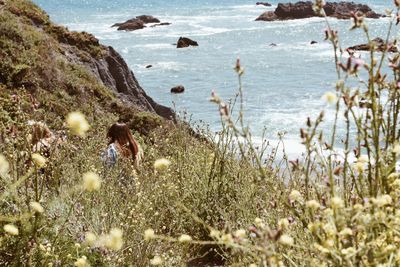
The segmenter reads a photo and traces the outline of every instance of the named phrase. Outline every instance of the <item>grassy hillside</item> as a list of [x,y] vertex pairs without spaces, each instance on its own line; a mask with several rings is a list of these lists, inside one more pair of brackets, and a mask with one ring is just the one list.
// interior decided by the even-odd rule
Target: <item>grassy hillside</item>
[[[0,151],[9,163],[9,171],[2,175],[1,186],[2,197],[1,204],[2,224],[12,223],[20,230],[17,236],[6,234],[1,237],[0,265],[71,266],[85,255],[92,266],[148,266],[155,255],[162,255],[167,266],[182,266],[194,258],[194,262],[224,262],[226,258],[218,246],[197,244],[180,246],[167,242],[149,242],[142,239],[145,229],[152,228],[159,234],[174,236],[188,233],[197,239],[211,240],[207,227],[195,220],[194,215],[198,216],[207,224],[217,226],[222,229],[234,229],[250,224],[254,218],[264,212],[266,203],[273,198],[264,182],[258,179],[259,173],[246,161],[236,160],[232,134],[228,129],[221,135],[220,143],[214,144],[206,140],[207,132],[203,132],[205,138],[194,138],[191,130],[179,122],[174,124],[157,115],[144,104],[130,96],[126,97],[107,85],[96,73],[92,63],[96,60],[101,63],[111,49],[99,44],[96,38],[87,33],[71,32],[50,22],[48,16],[31,2],[23,0],[2,0],[0,4],[0,122],[1,144]],[[120,172],[129,163],[122,163],[120,168],[109,170],[103,166],[100,155],[106,147],[106,129],[117,120],[128,122],[144,149],[144,160],[138,170],[127,177]],[[31,160],[32,148],[29,139],[32,129],[27,123],[29,119],[44,122],[56,133],[67,134],[66,141],[52,148],[44,168],[35,167]],[[117,251],[102,247],[91,247],[84,241],[87,231],[99,236],[109,233],[114,227],[123,230],[123,248]],[[69,132],[65,122],[66,115],[74,111],[81,111],[89,122],[90,128],[85,138],[79,138]],[[82,189],[82,175],[89,171],[97,173],[103,181],[100,192],[88,193]],[[158,158],[167,158],[172,162],[167,172],[155,171],[153,164]],[[44,209],[43,213],[36,213],[29,203],[40,202]],[[203,259],[198,259],[210,249],[218,249]]]

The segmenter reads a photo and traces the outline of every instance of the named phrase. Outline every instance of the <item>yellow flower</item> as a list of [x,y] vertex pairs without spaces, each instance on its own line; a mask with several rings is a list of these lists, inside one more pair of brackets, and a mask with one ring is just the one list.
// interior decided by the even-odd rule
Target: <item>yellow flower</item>
[[330,105],[336,104],[338,99],[337,98],[336,94],[332,92],[326,92],[322,97],[322,99]]
[[90,265],[87,261],[87,260],[86,256],[83,256],[77,260],[74,264],[74,266],[79,267],[90,267]]
[[14,235],[15,236],[19,234],[19,230],[18,229],[15,225],[11,224],[5,224],[3,228],[5,232],[11,235]]
[[341,208],[344,207],[344,203],[342,199],[338,197],[333,197],[331,200],[331,207],[335,209]]
[[344,236],[348,236],[353,235],[353,231],[349,228],[344,228],[344,229],[340,231],[339,235]]
[[154,258],[150,260],[150,264],[156,266],[161,265],[163,262],[162,258],[158,256],[155,256]]
[[356,250],[352,247],[348,247],[350,248],[342,249],[341,252],[343,255],[352,255],[356,253]]
[[155,233],[153,229],[147,229],[146,231],[145,229],[144,235],[144,239],[147,241],[155,238]]
[[178,241],[182,243],[186,242],[190,242],[192,240],[191,236],[187,235],[188,234],[184,234],[180,236],[178,240]]
[[99,191],[99,190],[101,186],[101,180],[99,176],[96,173],[92,172],[88,172],[84,174],[83,175],[83,187],[85,190],[90,192],[95,191]]
[[86,243],[90,246],[94,246],[96,242],[97,238],[96,235],[91,232],[87,232],[85,235],[85,239]]
[[318,201],[314,200],[310,200],[306,202],[306,207],[312,210],[316,210],[320,208],[320,205]]
[[287,218],[282,218],[284,219],[280,219],[278,222],[278,226],[282,229],[284,229],[288,228],[289,224],[289,222]]
[[237,232],[236,230],[234,235],[238,238],[245,238],[246,236],[246,231],[243,229],[238,229]]
[[213,229],[210,231],[210,237],[214,238],[215,239],[219,239],[221,234],[220,231]]
[[4,175],[8,173],[9,169],[9,164],[7,160],[4,155],[0,154],[0,175]]
[[281,243],[283,245],[288,246],[292,246],[294,243],[294,239],[290,236],[286,234],[283,234],[279,239],[279,243]]
[[392,199],[391,196],[386,194],[387,195],[382,195],[378,197],[378,198],[373,201],[373,202],[376,206],[381,207],[388,205],[390,205],[392,203]]
[[84,137],[86,133],[89,129],[90,127],[87,121],[84,116],[81,112],[72,112],[67,115],[66,121],[67,123],[67,127],[70,129],[72,133],[81,137]]
[[290,194],[289,196],[290,200],[295,201],[300,201],[302,200],[302,196],[300,192],[296,190],[293,190]]
[[221,236],[221,241],[224,242],[224,243],[229,245],[229,244],[233,243],[233,239],[231,234],[229,233],[227,234],[225,234]]
[[31,201],[30,206],[32,209],[33,210],[38,213],[42,213],[44,212],[44,208],[42,207],[40,203],[36,202],[32,202]]
[[154,169],[158,171],[164,171],[168,168],[171,163],[168,159],[164,158],[163,158],[156,160],[154,164]]
[[261,219],[257,217],[257,218],[254,219],[254,223],[256,227],[263,228],[265,227],[265,225],[263,221],[261,220],[263,219]]
[[397,156],[400,152],[400,147],[399,143],[397,143],[393,146],[392,151],[392,152],[396,154]]
[[114,250],[119,250],[121,249],[123,245],[123,241],[122,237],[123,233],[121,229],[115,228],[113,228],[110,232],[107,238],[106,247],[111,249]]
[[44,167],[46,163],[46,159],[42,156],[39,154],[35,153],[33,154],[32,155],[32,160],[35,165],[39,168],[40,168]]
[[362,173],[364,171],[365,167],[365,163],[361,162],[356,162],[356,164],[355,162],[353,166],[354,170],[355,170],[359,173]]

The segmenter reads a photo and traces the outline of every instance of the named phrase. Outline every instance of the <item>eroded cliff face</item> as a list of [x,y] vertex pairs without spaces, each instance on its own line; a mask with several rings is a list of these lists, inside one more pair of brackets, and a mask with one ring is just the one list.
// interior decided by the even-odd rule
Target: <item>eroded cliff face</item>
[[11,88],[23,88],[33,91],[40,89],[49,91],[64,90],[73,95],[81,95],[83,99],[87,94],[96,94],[103,99],[119,99],[125,107],[130,107],[134,110],[151,112],[170,120],[176,118],[173,110],[157,103],[145,92],[124,60],[114,49],[100,44],[98,39],[89,33],[69,31],[66,27],[56,25],[51,22],[48,15],[30,1],[26,0],[0,0],[0,61],[0,83]]

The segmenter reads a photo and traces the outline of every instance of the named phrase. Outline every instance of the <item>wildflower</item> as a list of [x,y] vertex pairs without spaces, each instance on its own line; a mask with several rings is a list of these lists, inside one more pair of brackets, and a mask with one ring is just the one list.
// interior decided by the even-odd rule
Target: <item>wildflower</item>
[[226,234],[222,235],[221,240],[223,242],[226,244],[230,244],[233,243],[232,235],[228,233],[229,234]]
[[35,165],[39,168],[40,168],[44,167],[46,163],[46,159],[42,156],[39,154],[35,153],[33,154],[32,155],[32,160]]
[[339,235],[344,236],[348,236],[353,235],[353,231],[349,228],[345,228],[339,232]]
[[299,191],[295,190],[294,190],[290,193],[289,197],[291,201],[300,201],[302,200],[302,196]]
[[263,219],[261,219],[257,217],[256,219],[255,217],[254,223],[256,227],[263,228],[265,227],[265,225],[262,220]]
[[306,207],[310,209],[311,210],[316,210],[320,208],[320,205],[318,201],[314,200],[310,200],[306,202]]
[[75,243],[75,248],[79,249],[80,247],[81,249],[81,245],[79,243]]
[[67,115],[67,116],[66,120],[68,128],[72,131],[72,133],[81,137],[84,137],[86,133],[89,129],[90,127],[87,121],[84,116],[81,112],[72,112]]
[[288,246],[292,246],[294,243],[294,239],[290,236],[285,234],[283,235],[279,238],[279,243],[281,243],[283,245]]
[[95,243],[97,238],[96,235],[91,232],[87,232],[85,235],[85,239],[86,243],[90,246],[94,246]]
[[220,231],[212,229],[210,232],[210,237],[217,239],[221,238],[220,237],[220,233],[221,235]]
[[354,210],[359,211],[363,210],[363,206],[360,204],[355,204],[353,207]]
[[361,155],[357,160],[357,162],[364,163],[368,163],[369,161],[369,159],[367,155]]
[[333,197],[331,200],[331,204],[332,208],[336,209],[344,207],[344,203],[342,199],[338,197]]
[[155,238],[155,233],[153,229],[147,229],[146,231],[145,229],[144,235],[144,239],[147,241]]
[[280,219],[278,222],[278,224],[279,228],[284,229],[288,228],[289,224],[289,222],[287,218],[282,218],[284,219]]
[[392,203],[392,199],[390,195],[382,195],[380,196],[372,202],[376,205],[376,206],[381,207],[388,205],[390,205]]
[[333,236],[337,233],[335,225],[331,223],[326,223],[323,227],[323,229],[328,236]]
[[240,238],[245,238],[246,236],[246,231],[243,229],[237,229],[239,230],[235,231],[235,237]]
[[186,234],[181,235],[178,240],[178,241],[182,243],[186,242],[190,242],[192,239],[192,237]]
[[354,171],[355,169],[358,173],[362,173],[364,171],[365,165],[365,164],[361,162],[357,162],[353,165]]
[[95,191],[99,191],[99,190],[101,186],[101,180],[99,176],[96,173],[92,172],[88,172],[84,174],[83,175],[83,187],[86,191],[90,192]]
[[123,245],[123,241],[122,236],[123,235],[122,230],[121,230],[117,228],[113,228],[110,232],[108,236],[107,235],[106,247],[111,249],[114,250],[119,250],[121,249]]
[[9,169],[9,164],[4,155],[0,154],[0,175],[4,175],[8,173]]
[[15,236],[19,234],[19,230],[18,229],[15,225],[11,224],[5,224],[3,228],[5,232],[11,235],[14,235]]
[[171,163],[168,159],[164,158],[162,158],[157,160],[156,160],[154,164],[154,169],[158,171],[163,171],[167,170],[169,166]]
[[348,247],[350,248],[342,249],[341,252],[343,255],[352,255],[356,253],[356,250],[352,247]]
[[82,256],[81,258],[77,259],[77,260],[74,264],[74,266],[79,267],[89,267],[90,265],[87,261],[87,260],[86,256]]
[[400,152],[400,144],[398,143],[397,143],[393,146],[392,151],[392,152],[396,154],[397,156]]
[[336,104],[337,100],[338,100],[336,94],[335,94],[332,92],[326,92],[322,97],[322,99],[330,105]]
[[42,207],[40,203],[36,202],[32,202],[31,201],[30,206],[32,209],[33,210],[38,213],[42,213],[44,212],[44,208]]
[[217,103],[217,104],[221,103],[221,99],[220,98],[213,89],[211,93],[211,98],[208,100],[211,102]]
[[154,258],[150,260],[150,264],[156,266],[161,265],[163,262],[162,258],[158,256],[155,256]]

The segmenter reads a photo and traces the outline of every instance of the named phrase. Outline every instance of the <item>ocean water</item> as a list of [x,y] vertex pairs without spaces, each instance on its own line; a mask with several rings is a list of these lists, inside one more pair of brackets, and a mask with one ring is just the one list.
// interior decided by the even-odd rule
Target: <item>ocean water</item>
[[[278,132],[285,132],[286,150],[292,158],[302,151],[299,136],[299,129],[304,126],[308,116],[315,118],[321,110],[325,110],[326,117],[324,126],[329,133],[334,115],[333,110],[325,105],[321,98],[325,91],[333,91],[336,80],[333,49],[330,44],[324,40],[325,21],[321,18],[315,18],[277,22],[263,22],[253,21],[266,10],[274,10],[279,1],[271,0],[272,7],[256,6],[255,1],[243,0],[210,0],[204,1],[182,0],[33,0],[49,13],[53,21],[67,26],[70,30],[85,31],[92,33],[104,44],[113,46],[124,58],[147,93],[160,103],[191,114],[193,121],[204,121],[214,130],[218,130],[220,126],[219,114],[216,106],[208,101],[211,91],[215,90],[220,96],[228,100],[236,95],[238,87],[237,76],[233,69],[237,56],[241,59],[242,66],[246,69],[243,81],[245,100],[245,119],[251,128],[256,141],[266,127],[268,139],[276,143]],[[109,26],[143,14],[152,15],[172,25],[127,32],[119,31]],[[351,22],[329,18],[332,27],[339,31],[342,47],[367,42],[365,37],[360,30],[349,32]],[[388,25],[388,18],[367,21],[372,36],[386,36]],[[365,3],[381,14],[387,8],[392,8],[392,1],[384,0],[360,0],[359,3]],[[174,45],[181,35],[196,40],[200,47],[176,49]],[[175,95],[169,93],[170,88],[179,84],[185,85],[186,90],[185,94]],[[339,133],[343,133],[343,127],[339,125]],[[367,58],[367,54],[361,52],[361,57]],[[319,42],[311,46],[312,39]],[[148,69],[144,66],[152,64],[152,68]]]

